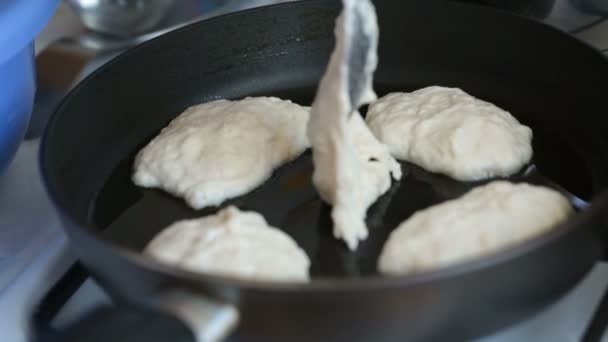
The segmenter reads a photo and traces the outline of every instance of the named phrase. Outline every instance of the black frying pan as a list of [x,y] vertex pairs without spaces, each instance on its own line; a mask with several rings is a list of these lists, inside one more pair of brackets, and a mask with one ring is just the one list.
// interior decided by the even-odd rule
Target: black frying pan
[[[376,89],[381,96],[390,91],[407,91],[430,85],[456,86],[506,109],[534,130],[534,165],[547,178],[581,198],[591,201],[591,206],[551,233],[490,257],[428,273],[392,278],[377,275],[375,264],[387,234],[414,211],[462,194],[476,184],[459,183],[404,163],[405,176],[367,213],[371,236],[353,253],[331,235],[329,208],[321,202],[310,183],[312,167],[309,153],[277,171],[271,180],[252,193],[227,203],[263,213],[270,223],[285,230],[306,250],[312,261],[312,282],[307,285],[271,284],[220,278],[168,268],[140,256],[139,252],[156,233],[174,220],[210,214],[217,208],[193,211],[181,201],[158,191],[141,189],[129,182],[133,155],[187,106],[219,98],[239,98],[250,95],[275,95],[309,105],[333,45],[333,24],[340,7],[337,1],[302,1],[233,14],[195,24],[163,36],[122,55],[85,80],[65,100],[49,123],[42,145],[42,167],[49,192],[60,212],[74,249],[94,276],[122,305],[111,314],[140,318],[121,321],[118,333],[130,341],[147,334],[157,335],[170,328],[160,323],[169,318],[130,308],[152,308],[169,292],[179,289],[197,298],[209,297],[235,306],[241,315],[234,340],[352,340],[397,341],[427,339],[466,339],[488,333],[536,313],[571,289],[602,256],[606,244],[601,238],[608,226],[608,196],[599,195],[608,184],[608,117],[605,113],[608,62],[598,51],[553,28],[503,12],[447,1],[377,1],[376,5],[381,28],[380,65],[376,75]],[[110,314],[98,312],[89,326],[105,332],[105,340],[117,330],[107,319]],[[520,173],[512,181],[539,181]],[[144,323],[145,329],[127,330],[124,325]],[[175,320],[170,325],[188,335]],[[95,333],[88,331],[87,340],[92,341]]]

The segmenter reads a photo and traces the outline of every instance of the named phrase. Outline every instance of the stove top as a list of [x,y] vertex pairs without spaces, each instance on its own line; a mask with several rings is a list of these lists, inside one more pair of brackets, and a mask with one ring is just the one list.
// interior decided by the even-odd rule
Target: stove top
[[[51,97],[54,84],[42,84],[37,99],[37,107],[43,115],[35,115],[26,141],[21,146],[14,161],[6,173],[0,179],[0,341],[28,341],[28,335],[32,330],[29,325],[32,318],[36,330],[42,336],[75,320],[88,310],[101,303],[111,304],[111,300],[79,264],[68,248],[67,239],[61,230],[59,221],[43,189],[37,164],[37,157],[40,131],[46,120],[46,115],[60,96]],[[608,263],[598,263],[583,281],[570,293],[540,314],[519,324],[479,340],[484,342],[534,340],[561,341],[579,341],[586,334],[600,340],[608,342],[608,334],[603,334],[603,326],[595,326],[591,320],[608,288]],[[573,8],[568,0],[558,0],[546,22],[571,32],[600,49],[608,53],[608,23],[604,18],[579,12]],[[76,19],[63,4],[48,29],[37,40],[40,52],[59,36],[81,29]],[[67,81],[74,82],[94,70],[116,54],[106,53],[95,55],[82,55],[80,59],[65,60],[66,64],[77,65],[75,75]],[[606,304],[599,318],[607,319]],[[42,75],[49,70],[39,70]]]

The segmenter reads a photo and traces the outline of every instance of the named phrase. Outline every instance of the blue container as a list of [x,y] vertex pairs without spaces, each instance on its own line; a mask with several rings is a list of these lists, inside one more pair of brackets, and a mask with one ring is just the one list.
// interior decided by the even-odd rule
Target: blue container
[[35,92],[35,68],[33,40],[46,24],[54,12],[60,0],[0,0],[0,174],[4,171],[17,149],[23,137],[28,124],[33,104]]

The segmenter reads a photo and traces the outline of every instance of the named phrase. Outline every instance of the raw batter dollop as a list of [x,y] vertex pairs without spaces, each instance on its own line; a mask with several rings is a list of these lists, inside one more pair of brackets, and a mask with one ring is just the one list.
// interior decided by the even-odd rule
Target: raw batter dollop
[[270,177],[274,169],[296,158],[310,146],[306,134],[306,127],[309,117],[309,108],[273,97],[245,98],[239,101],[218,100],[191,107],[175,119],[137,155],[134,165],[133,182],[139,186],[151,188],[160,188],[178,197],[183,197],[190,206],[195,209],[221,204],[225,200],[245,194],[260,185]]
[[525,184],[515,184],[504,181],[496,181],[483,186],[477,187],[458,199],[447,201],[420,211],[399,225],[391,234],[382,251],[378,265],[379,271],[386,274],[395,275],[431,270],[480,257],[516,244],[539,235],[550,230],[574,213],[567,199],[557,191],[544,187]]
[[287,234],[276,228],[269,226],[262,216],[254,212],[243,212],[234,207],[228,207],[214,215],[196,219],[179,221],[166,228],[149,243],[144,253],[164,263],[193,271],[217,275],[269,281],[292,282],[307,282],[310,263],[307,255]]
[[308,126],[308,136],[312,146],[315,169],[313,179],[315,185],[324,200],[333,205],[332,216],[334,224],[333,233],[336,238],[343,239],[351,250],[357,249],[358,242],[367,238],[368,232],[365,220],[367,209],[375,202],[377,198],[388,190],[391,184],[391,174],[396,180],[401,178],[401,167],[390,155],[388,149],[375,138],[357,111],[351,108],[348,90],[348,35],[353,34],[354,11],[359,11],[365,18],[364,32],[372,42],[365,68],[367,84],[361,98],[354,101],[360,105],[373,101],[376,97],[371,85],[372,75],[377,65],[377,54],[378,29],[374,6],[367,0],[344,0],[342,13],[336,21],[336,46],[325,74],[321,80],[311,112],[311,116]]
[[377,138],[388,146],[393,156],[401,160],[409,161],[433,172],[445,174],[457,180],[472,181],[496,177],[506,177],[520,170],[532,157],[532,130],[521,124],[509,113],[487,102],[474,98],[460,89],[432,86],[409,93],[392,93],[378,100],[370,106],[366,120],[371,130]]

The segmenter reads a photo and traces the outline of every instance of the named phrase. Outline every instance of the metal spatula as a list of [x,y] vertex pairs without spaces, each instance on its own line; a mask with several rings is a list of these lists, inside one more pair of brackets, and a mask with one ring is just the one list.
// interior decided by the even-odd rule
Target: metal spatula
[[[365,89],[372,81],[373,76],[371,72],[366,72],[366,67],[370,62],[370,49],[375,48],[372,44],[370,36],[365,32],[364,28],[366,19],[363,11],[370,10],[372,5],[368,0],[358,0],[361,2],[352,6],[350,13],[346,14],[352,16],[352,24],[353,31],[348,42],[348,49],[347,60],[349,72],[349,94],[352,111],[353,112],[362,105]],[[343,25],[348,25],[346,19]]]

